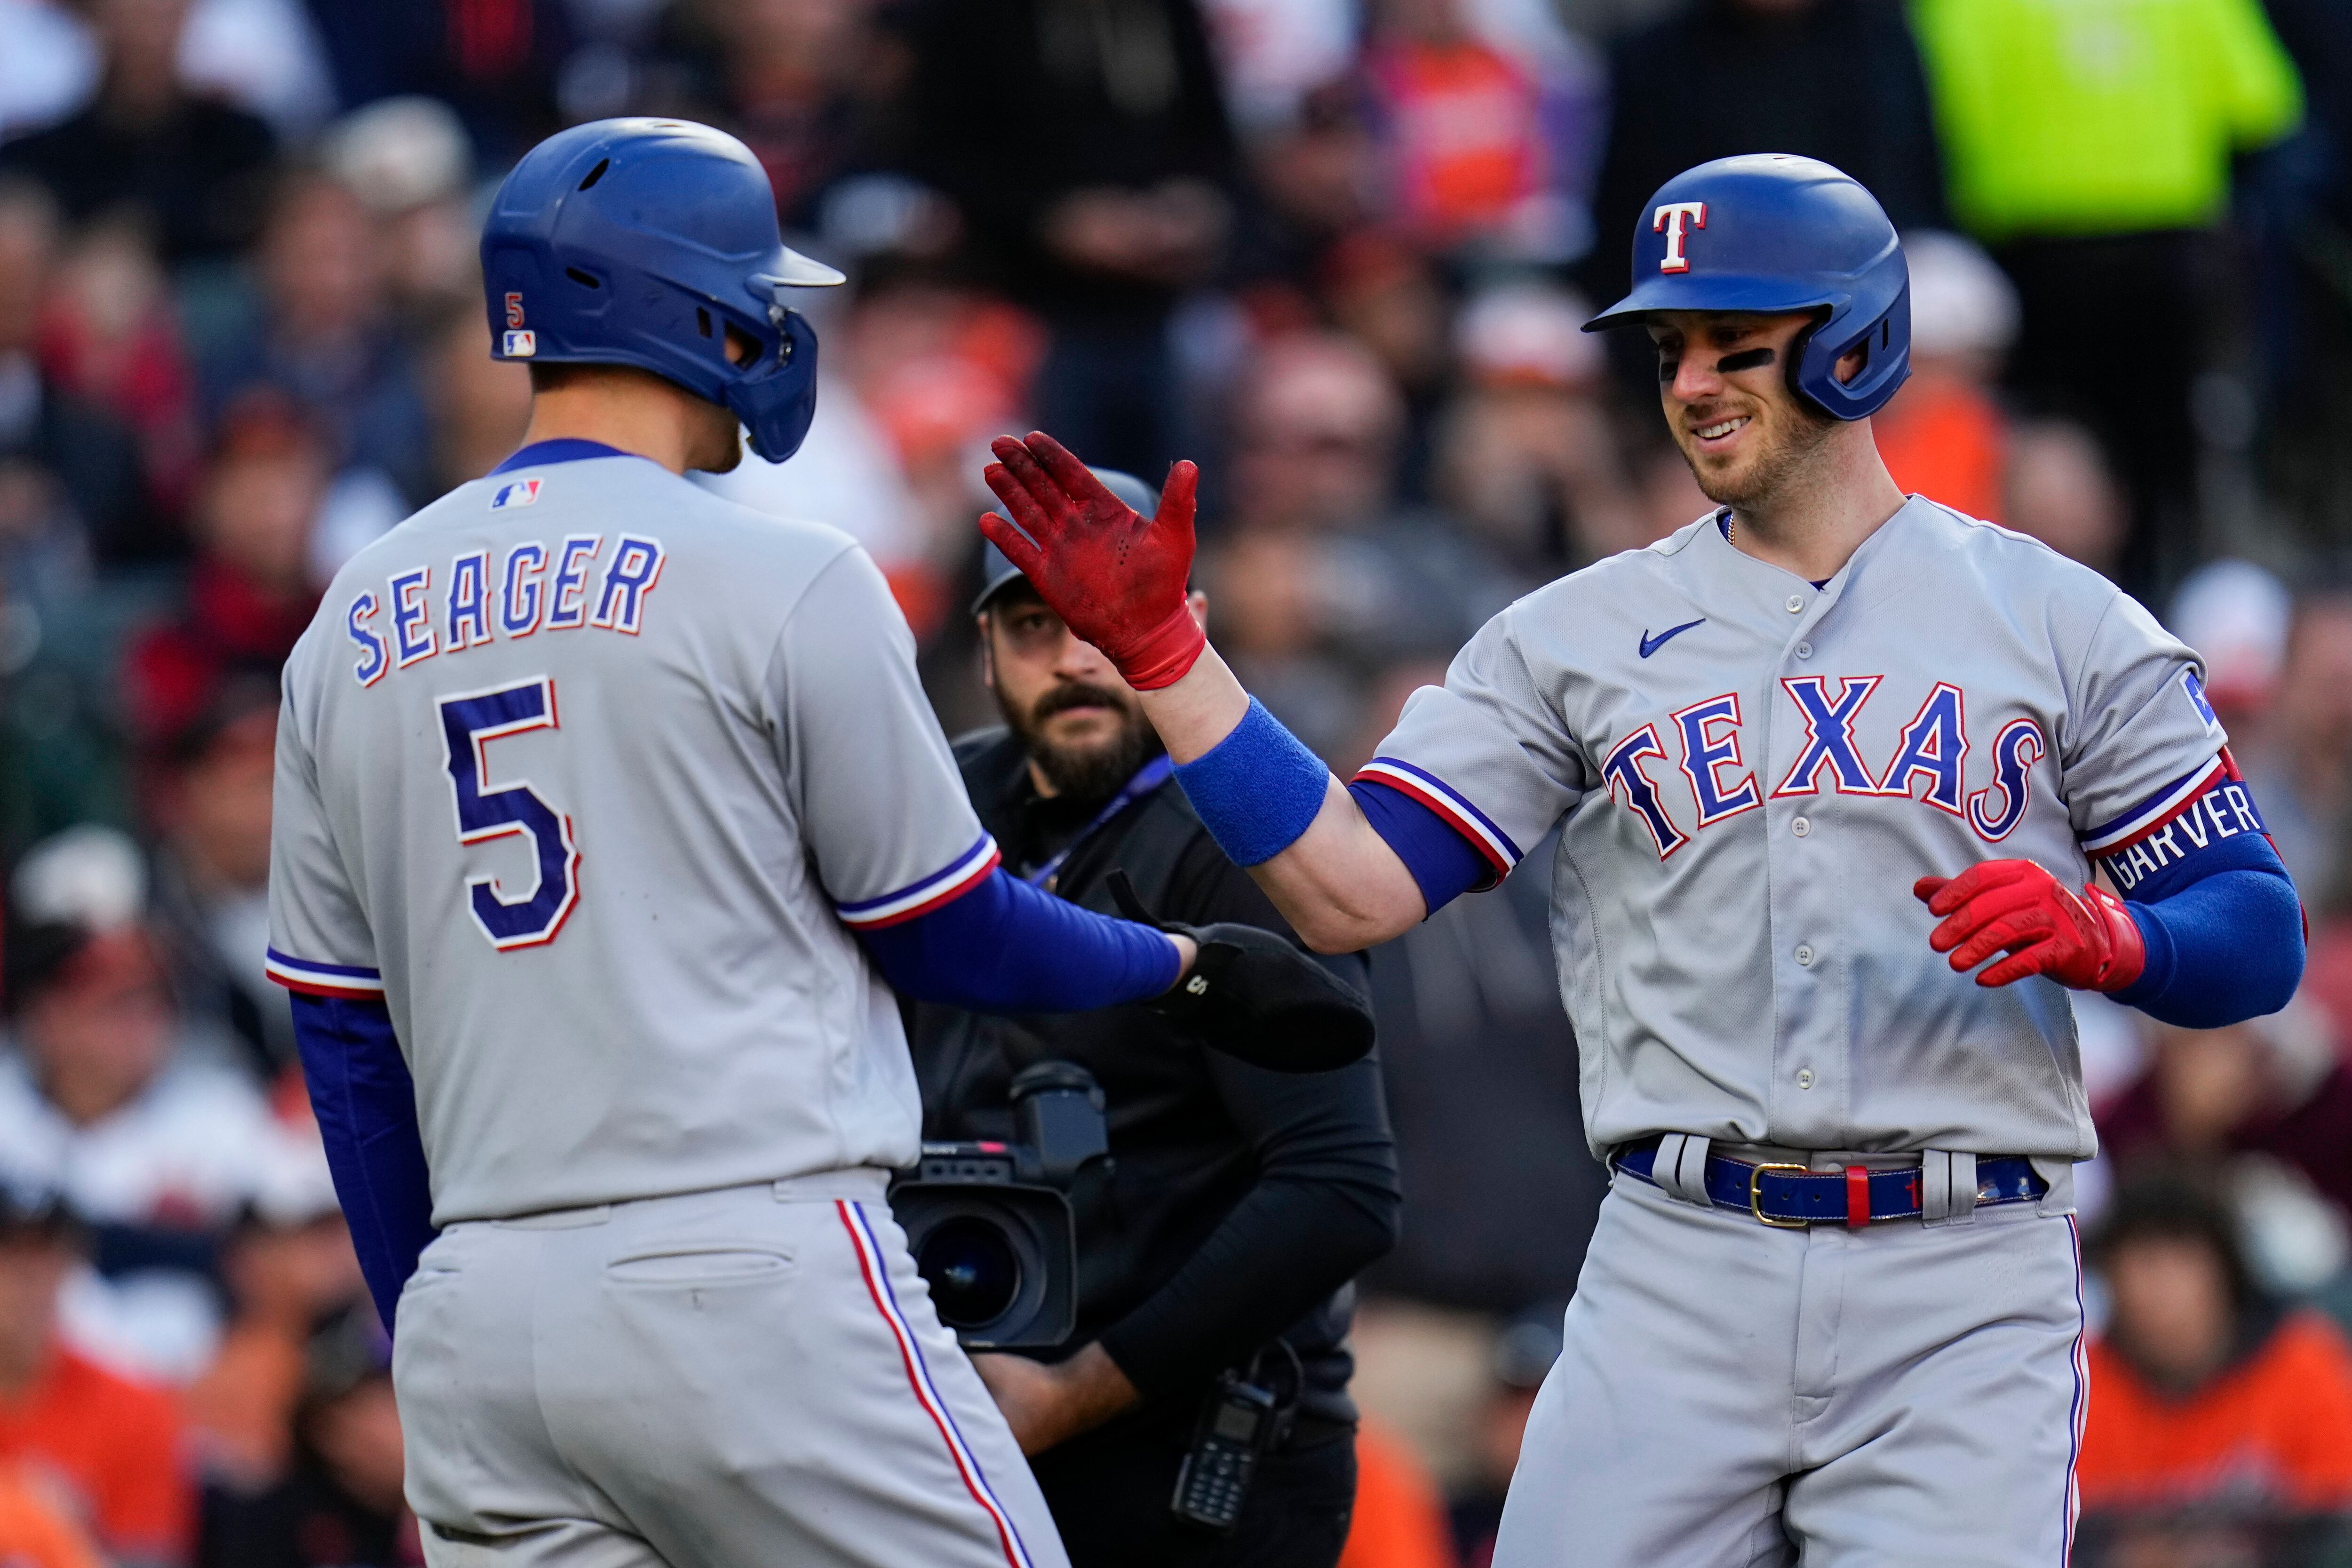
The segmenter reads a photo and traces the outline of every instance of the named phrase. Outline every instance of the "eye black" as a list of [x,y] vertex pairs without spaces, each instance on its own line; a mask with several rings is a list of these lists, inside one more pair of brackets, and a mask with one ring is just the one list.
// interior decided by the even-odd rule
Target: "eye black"
[[1769,365],[1776,362],[1777,352],[1769,347],[1759,347],[1726,355],[1719,360],[1717,366],[1718,374],[1729,374]]
[[1678,374],[1680,360],[1675,357],[1669,357],[1662,353],[1658,363],[1658,378],[1661,384],[1671,384]]

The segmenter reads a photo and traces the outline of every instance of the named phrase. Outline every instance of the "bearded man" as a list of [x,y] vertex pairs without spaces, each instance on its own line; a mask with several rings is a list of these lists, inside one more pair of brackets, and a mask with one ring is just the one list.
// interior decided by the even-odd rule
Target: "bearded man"
[[[1394,1245],[1400,1200],[1395,1156],[1375,1058],[1331,1072],[1287,1074],[1243,1066],[1143,1005],[1013,1019],[916,1003],[908,1031],[923,1095],[926,1140],[1011,1139],[1013,1076],[1041,1061],[1076,1062],[1103,1088],[1111,1160],[1077,1184],[1077,1330],[1068,1343],[1035,1357],[988,1352],[972,1356],[1034,1468],[1075,1564],[1332,1564],[1344,1545],[1356,1483],[1347,1332],[1352,1277]],[[976,613],[988,681],[1006,721],[956,746],[968,793],[1013,874],[1079,904],[1112,911],[1109,874],[1122,868],[1158,917],[1187,922],[1237,921],[1289,933],[1269,900],[1216,845],[1185,799],[1135,691],[1099,651],[1075,637],[1017,571],[993,549]],[[1171,1510],[1181,1467],[1228,1375],[1268,1387],[1283,1407],[1276,1446],[1260,1458],[1234,1529],[1219,1539]],[[1097,476],[1148,511],[1158,500],[1134,477],[1099,469]],[[1367,984],[1361,955],[1326,960],[1359,990]],[[1192,593],[1192,614],[1205,617],[1206,597]]]

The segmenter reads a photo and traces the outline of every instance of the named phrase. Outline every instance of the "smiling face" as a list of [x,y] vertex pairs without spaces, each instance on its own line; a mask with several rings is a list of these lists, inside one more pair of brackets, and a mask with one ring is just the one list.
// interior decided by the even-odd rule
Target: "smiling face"
[[1830,439],[1837,422],[1798,397],[1790,384],[1788,364],[1811,315],[1667,311],[1651,317],[1646,327],[1657,350],[1661,399],[1670,432],[1708,499],[1744,510],[1766,503],[1786,479]]

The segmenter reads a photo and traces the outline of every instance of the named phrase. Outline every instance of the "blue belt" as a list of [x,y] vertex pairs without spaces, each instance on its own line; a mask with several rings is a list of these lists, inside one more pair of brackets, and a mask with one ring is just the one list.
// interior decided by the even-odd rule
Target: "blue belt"
[[[1754,1163],[1710,1154],[1705,1164],[1705,1187],[1715,1206],[1747,1213],[1767,1226],[1800,1229],[1818,1222],[1840,1222],[1857,1229],[1875,1221],[1916,1217],[1922,1214],[1920,1168],[1916,1165],[1871,1171],[1856,1164],[1842,1172],[1817,1173],[1801,1164],[1770,1163]],[[1975,1163],[1978,1206],[2031,1201],[2046,1194],[2049,1187],[2025,1157],[1979,1158]],[[1660,1142],[1655,1137],[1620,1148],[1613,1166],[1655,1185],[1653,1170]]]

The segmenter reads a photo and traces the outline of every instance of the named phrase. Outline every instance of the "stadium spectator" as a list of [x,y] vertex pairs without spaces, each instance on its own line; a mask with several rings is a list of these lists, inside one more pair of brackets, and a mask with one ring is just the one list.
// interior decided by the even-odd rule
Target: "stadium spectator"
[[682,81],[669,91],[691,117],[722,127],[746,142],[768,174],[786,227],[814,227],[820,201],[835,179],[856,166],[884,132],[877,122],[888,112],[888,90],[898,85],[894,54],[871,26],[871,0],[692,0],[671,10],[669,56]]
[[2181,584],[2166,617],[2167,625],[2200,653],[2205,663],[2205,687],[2208,697],[2231,734],[2233,753],[2243,759],[2267,721],[2283,669],[2294,608],[2293,597],[2274,572],[2247,560],[2225,557],[2200,567]]
[[1482,35],[1468,0],[1379,0],[1361,68],[1383,154],[1389,222],[1427,249],[1540,262],[1569,261],[1582,254],[1591,239],[1591,221],[1583,201],[1593,150],[1595,93],[1580,56],[1557,60],[1510,49]]
[[2310,910],[2335,914],[2346,898],[2346,829],[2352,817],[2352,595],[2322,589],[2302,596],[2294,606],[2276,690],[2259,731],[2233,743],[2233,752],[2259,796],[2272,837]]
[[1538,284],[1518,282],[1488,289],[1470,299],[1455,322],[1454,349],[1463,384],[1441,420],[1435,460],[1437,499],[1528,581],[1546,580],[1571,567],[1654,541],[1604,397],[1604,353],[1597,338],[1580,330],[1591,312],[1581,297]]
[[267,946],[269,831],[278,700],[275,683],[251,676],[223,682],[196,719],[171,738],[151,789],[151,814],[155,833],[153,915],[176,998],[192,1022],[230,1046],[256,1078],[266,1082],[293,1068],[297,1061],[290,1015],[283,989],[267,981],[261,957]]
[[1402,401],[1377,359],[1353,339],[1334,333],[1300,333],[1265,347],[1234,400],[1230,504],[1223,541],[1206,562],[1227,631],[1223,645],[1255,690],[1312,745],[1335,756],[1353,735],[1363,683],[1387,663],[1413,654],[1449,657],[1480,619],[1507,602],[1518,585],[1494,556],[1443,517],[1401,505],[1394,492],[1405,423]]
[[318,604],[309,559],[313,531],[329,491],[327,452],[291,404],[266,389],[256,389],[227,414],[195,501],[190,528],[197,548],[177,616],[145,631],[128,651],[123,670],[127,710],[138,733],[152,745],[167,746],[199,721],[225,680],[242,676],[275,683],[278,668]]
[[365,1300],[365,1289],[346,1224],[322,1164],[289,1161],[278,1179],[268,1184],[221,1246],[220,1274],[233,1310],[212,1364],[183,1392],[183,1403],[210,1485],[248,1497],[283,1479],[291,1454],[296,1408],[301,1395],[306,1343],[316,1328]]
[[[383,283],[399,315],[413,326],[430,324],[456,308],[478,317],[477,224],[471,206],[474,153],[461,121],[448,106],[429,97],[409,96],[381,100],[359,109],[330,126],[321,142],[321,163],[334,179],[356,195],[376,222]],[[504,368],[520,379],[520,366]]]
[[2264,1298],[2252,1282],[2226,1211],[2194,1186],[2175,1179],[2158,1179],[2121,1192],[2092,1252],[2107,1285],[2112,1316],[2088,1351],[2090,1396],[2077,1476],[2084,1513],[2209,1510],[2254,1517],[2332,1512],[2352,1508],[2352,1352],[2334,1327],[2312,1310],[2286,1309]]
[[292,1464],[284,1480],[252,1496],[217,1490],[206,1498],[197,1568],[405,1568],[422,1562],[417,1524],[403,1497],[403,1442],[390,1373],[390,1345],[369,1307],[362,1305],[328,1320],[309,1334],[301,1352],[299,1399],[293,1417]]
[[[1870,187],[1899,229],[1940,226],[1945,213],[1941,169],[1918,56],[1900,7],[1870,0],[1699,0],[1698,4],[1628,35],[1611,53],[1612,117],[1593,205],[1597,238],[1584,275],[1593,299],[1618,300],[1628,288],[1628,237],[1649,196],[1671,176],[1706,160],[1762,150],[1821,158]],[[1644,346],[1640,385],[1647,386],[1649,364]]]
[[36,1478],[43,1490],[64,1497],[117,1568],[175,1568],[185,1562],[192,1531],[192,1499],[183,1466],[179,1418],[169,1394],[110,1373],[63,1343],[57,1331],[58,1292],[77,1257],[75,1232],[55,1188],[0,1180],[0,1468]]
[[243,1075],[183,1049],[179,1024],[151,937],[135,924],[98,931],[62,923],[23,927],[8,943],[11,1050],[0,1057],[0,1170],[57,1185],[83,1220],[131,1232],[161,1232],[156,1246],[168,1254],[170,1236],[200,1236],[226,1225],[276,1175],[286,1154],[286,1136]]
[[2325,1014],[2299,1001],[2280,1013],[2220,1030],[2200,1031],[2157,1026],[2147,1069],[2138,1080],[2103,1108],[2099,1125],[2103,1153],[2126,1177],[2142,1169],[2162,1167],[2221,1174],[2238,1156],[2265,1154],[2294,1169],[2344,1215],[2352,1218],[2352,1068],[2340,1058]]
[[1972,517],[2000,521],[2007,517],[2001,490],[2008,465],[2008,422],[1994,390],[2003,361],[2015,339],[2018,308],[2014,289],[1990,257],[1963,237],[1929,229],[1903,237],[1909,268],[1913,330],[1910,378],[1872,421],[1876,444],[1900,489],[1941,502]]
[[226,310],[198,350],[207,395],[217,418],[227,418],[257,384],[291,400],[325,439],[332,468],[369,468],[386,475],[414,507],[432,499],[430,425],[409,347],[399,338],[385,284],[386,257],[375,219],[355,194],[341,182],[313,169],[296,169],[278,179],[256,256],[256,289],[239,310]]
[[2106,445],[2131,489],[2135,525],[2124,568],[2132,584],[2168,584],[2193,564],[2197,541],[2193,490],[2200,438],[2189,399],[2199,377],[2215,367],[2238,294],[2227,249],[2211,232],[2229,205],[2231,156],[2274,141],[2296,124],[2302,101],[2295,72],[2255,0],[2176,0],[2076,13],[2022,0],[1916,0],[1912,7],[1931,82],[1956,217],[1997,253],[2020,289],[2022,328],[2009,373],[2013,387],[2047,409],[2088,422]]
[[151,517],[133,435],[121,422],[58,384],[44,371],[37,354],[42,309],[57,270],[58,239],[56,205],[37,187],[0,174],[0,565],[21,592],[52,599],[80,587],[80,575],[91,553],[132,554],[151,533]]
[[[61,393],[101,409],[133,432],[139,443],[139,472],[160,524],[178,517],[191,489],[203,451],[194,371],[180,333],[166,278],[140,225],[119,216],[88,225],[66,248],[41,325],[38,353],[43,369]],[[114,552],[165,553],[178,544],[177,536],[158,525],[144,539],[114,542]]]
[[1202,21],[1192,0],[1137,0],[1108,6],[1071,0],[933,0],[914,8],[908,28],[914,170],[953,197],[971,228],[979,253],[1005,290],[1045,317],[1053,336],[1033,395],[1032,417],[1090,461],[1157,477],[1180,455],[1175,380],[1166,335],[1171,313],[1181,293],[1208,280],[1225,254],[1236,158]]
[[45,184],[74,221],[125,209],[151,226],[165,261],[226,258],[251,240],[259,221],[265,180],[276,148],[268,125],[246,111],[190,93],[179,79],[177,56],[188,0],[95,0],[87,11],[105,61],[96,100],[68,119],[0,146],[0,173],[18,172]]
[[2100,444],[2087,429],[2069,419],[2043,418],[2025,421],[2006,431],[2000,500],[1993,519],[2042,542],[2062,554],[2112,577],[2116,574],[2128,524],[2126,505]]

